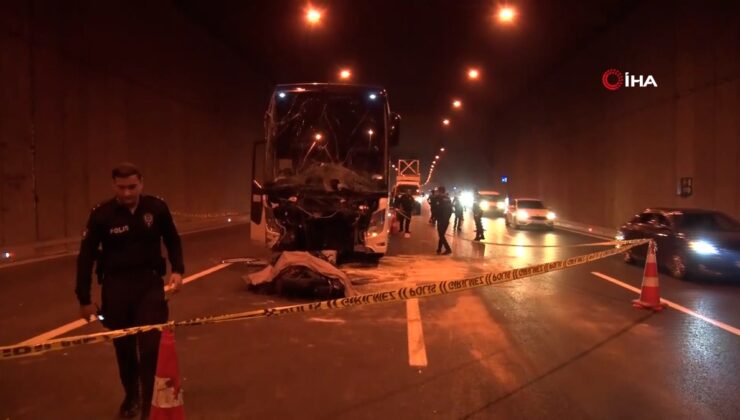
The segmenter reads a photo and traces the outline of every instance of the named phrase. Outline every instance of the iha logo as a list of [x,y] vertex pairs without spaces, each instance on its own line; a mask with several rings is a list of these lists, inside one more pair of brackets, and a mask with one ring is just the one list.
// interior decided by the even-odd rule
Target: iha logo
[[602,83],[605,88],[612,91],[617,90],[623,86],[626,87],[658,87],[657,83],[652,75],[642,76],[644,75],[632,75],[628,72],[623,73],[616,69],[607,69],[602,76]]

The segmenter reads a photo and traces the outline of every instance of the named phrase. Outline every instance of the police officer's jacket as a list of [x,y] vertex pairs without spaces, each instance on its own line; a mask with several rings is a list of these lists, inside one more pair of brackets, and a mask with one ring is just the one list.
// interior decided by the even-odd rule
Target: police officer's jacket
[[77,262],[77,270],[76,295],[81,305],[90,304],[91,300],[90,295],[92,268],[96,262],[100,265],[96,271],[101,272],[103,276],[154,269],[161,277],[166,271],[164,260],[161,255],[161,239],[165,244],[173,273],[184,273],[184,268],[181,241],[166,203],[161,199],[153,196],[141,195],[137,207],[133,213],[125,206],[113,199],[101,203],[92,210],[84,233]]
[[437,211],[436,215],[439,220],[444,220],[449,221],[450,218],[453,212],[453,207],[452,202],[448,195],[444,194],[445,195],[438,196],[437,207]]

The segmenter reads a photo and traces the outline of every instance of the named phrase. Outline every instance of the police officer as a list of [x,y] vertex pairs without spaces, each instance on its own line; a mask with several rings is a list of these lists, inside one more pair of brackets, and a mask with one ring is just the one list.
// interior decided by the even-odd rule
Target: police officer
[[476,236],[474,241],[484,240],[484,230],[482,225],[482,221],[483,211],[480,205],[482,199],[479,192],[476,192],[473,206],[472,211],[474,219],[476,232]]
[[[80,305],[80,316],[87,320],[99,312],[91,297],[91,271],[97,259],[96,273],[102,274],[102,294],[101,323],[110,330],[143,325],[163,323],[168,320],[168,308],[164,293],[165,260],[161,257],[160,240],[164,241],[172,270],[168,284],[175,292],[181,287],[184,268],[181,242],[168,207],[162,199],[142,194],[143,182],[141,172],[131,163],[121,163],[112,170],[114,198],[101,203],[92,210],[84,232],[77,263],[76,295]],[[136,417],[141,410],[142,418],[147,418],[151,404],[160,333],[156,330],[115,339],[114,344],[120,377],[125,393],[119,414],[126,418]]]
[[414,198],[407,192],[403,192],[397,199],[395,204],[397,215],[400,221],[400,229],[404,234],[405,239],[410,237],[410,224],[415,204]]
[[463,214],[464,212],[464,208],[459,193],[456,193],[453,201],[453,205],[454,213],[455,217],[453,225],[453,231],[460,232],[462,231],[462,223],[464,220]]
[[438,188],[434,188],[431,192],[429,198],[427,200],[430,206],[430,215],[429,224],[435,224],[437,220],[437,214],[439,206],[439,193]]
[[[437,193],[437,229],[439,238],[438,241],[437,254],[447,255],[452,253],[451,248],[447,241],[445,236],[453,210],[452,202],[446,192],[445,187],[439,186]],[[442,247],[446,248],[444,252],[442,252]]]

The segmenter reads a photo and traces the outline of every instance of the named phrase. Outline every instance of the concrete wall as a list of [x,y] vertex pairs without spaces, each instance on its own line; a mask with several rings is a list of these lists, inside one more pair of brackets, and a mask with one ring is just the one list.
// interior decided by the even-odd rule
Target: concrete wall
[[[641,209],[651,206],[686,206],[718,209],[740,218],[740,10],[740,3],[728,1],[692,2],[652,1],[643,3],[623,20],[589,39],[575,55],[553,67],[544,80],[530,85],[506,111],[495,115],[487,131],[495,134],[496,142],[488,151],[495,168],[489,176],[497,181],[502,173],[509,176],[509,191],[513,196],[540,196],[564,218],[605,226],[616,226]],[[635,74],[654,75],[658,88],[622,88],[614,92],[606,90],[601,83],[601,74],[610,67]],[[679,177],[694,177],[694,194],[686,199],[676,195]]]
[[0,245],[29,243],[79,235],[92,205],[112,195],[110,188],[110,168],[117,162],[127,160],[138,164],[144,173],[146,192],[164,197],[175,212],[210,213],[248,210],[251,142],[262,137],[261,123],[268,93],[249,71],[251,66],[190,21],[169,1],[31,1],[11,0],[0,2]]

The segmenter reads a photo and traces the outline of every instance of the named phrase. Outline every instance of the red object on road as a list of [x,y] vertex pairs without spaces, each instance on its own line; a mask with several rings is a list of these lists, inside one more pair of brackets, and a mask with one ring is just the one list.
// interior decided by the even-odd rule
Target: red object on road
[[390,229],[390,233],[392,234],[396,234],[400,232],[400,221],[398,217],[397,216],[396,212],[393,212],[393,215],[391,220]]
[[656,256],[656,252],[654,242],[649,243],[641,290],[640,298],[633,301],[633,307],[640,309],[649,309],[655,311],[661,311],[667,306],[660,302],[658,270]]
[[159,350],[150,417],[151,420],[180,420],[185,418],[184,411],[182,386],[178,368],[175,346],[174,334],[171,330],[165,329],[161,334]]

